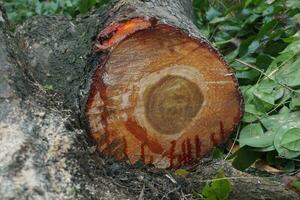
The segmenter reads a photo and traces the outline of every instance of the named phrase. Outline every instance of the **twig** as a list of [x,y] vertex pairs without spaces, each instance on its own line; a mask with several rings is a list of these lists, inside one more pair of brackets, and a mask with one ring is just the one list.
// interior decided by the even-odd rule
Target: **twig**
[[179,199],[185,200],[189,199],[186,197],[190,197],[190,198],[194,195],[190,194],[183,194],[185,193],[181,190],[180,189],[181,194],[181,198]]
[[166,177],[170,180],[171,180],[172,183],[177,184],[177,182],[171,175],[167,174],[165,174]]
[[288,160],[297,161],[295,162],[300,162],[300,159],[290,158],[286,158],[282,156],[275,156],[278,158],[283,158]]
[[140,193],[138,200],[143,200],[144,198],[144,197],[145,183],[144,185],[143,183],[143,187]]
[[245,62],[239,59],[234,59],[238,62],[246,66],[256,70],[262,74],[269,79],[275,82],[285,88],[293,92],[298,93],[300,94],[300,91],[297,91],[293,89],[288,86],[277,81],[271,77],[263,71],[260,69],[256,67],[255,66]]
[[281,106],[285,104],[291,102],[287,100],[289,99],[288,98],[286,99],[285,99],[276,106],[271,110],[267,112],[267,116],[268,115],[277,109]]
[[177,187],[174,189],[165,194],[161,199],[162,200],[166,198],[169,194],[174,192],[180,189],[180,187],[181,186]]
[[271,76],[276,72],[278,71],[280,67],[284,65],[290,60],[293,58],[294,58],[295,55],[292,56],[284,61],[274,70],[268,75]]
[[[261,179],[262,177],[250,176],[252,177],[229,177],[217,178],[213,179],[201,180],[196,181],[200,183],[205,183],[214,181],[223,180],[232,180],[247,179]],[[263,177],[263,178],[267,178],[271,179],[275,177]]]
[[233,144],[232,144],[230,149],[226,156],[225,156],[224,160],[228,160],[227,159],[231,153],[233,149],[239,135],[240,131],[240,124],[238,127],[236,136],[235,136]]

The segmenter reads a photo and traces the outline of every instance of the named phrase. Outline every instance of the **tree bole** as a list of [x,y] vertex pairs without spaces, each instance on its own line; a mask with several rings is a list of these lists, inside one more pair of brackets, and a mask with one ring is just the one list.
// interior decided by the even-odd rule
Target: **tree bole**
[[[138,161],[164,168],[172,168],[193,163],[208,153],[214,147],[225,142],[240,120],[242,111],[242,100],[236,79],[224,60],[215,48],[205,39],[201,36],[191,19],[182,5],[191,1],[167,1],[161,2],[121,1],[112,6],[108,25],[98,34],[95,51],[101,54],[105,54],[104,59],[99,61],[90,86],[85,111],[91,134],[97,143],[99,151],[107,155],[112,155],[117,159],[129,160],[132,164]],[[114,13],[115,8],[118,12]]]
[[[240,120],[243,108],[241,96],[236,79],[227,64],[217,50],[199,33],[198,29],[193,23],[191,2],[187,0],[169,1],[134,1],[114,1],[104,9],[86,19],[81,20],[75,25],[66,18],[62,17],[47,17],[46,21],[37,19],[35,23],[21,27],[17,31],[18,44],[25,56],[19,59],[26,61],[26,69],[33,80],[63,96],[64,105],[81,115],[83,120],[87,125],[90,134],[103,154],[112,156],[119,160],[127,160],[133,164],[140,160],[147,164],[153,164],[158,167],[169,168],[192,164],[211,151],[213,147],[225,142]],[[83,68],[85,57],[88,61],[85,68]]]

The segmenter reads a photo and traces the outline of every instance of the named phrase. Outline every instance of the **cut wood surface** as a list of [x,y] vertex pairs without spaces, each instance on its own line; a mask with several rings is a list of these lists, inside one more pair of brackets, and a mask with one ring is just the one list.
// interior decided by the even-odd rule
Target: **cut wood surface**
[[[134,18],[128,17],[119,21],[114,21],[114,16],[110,18],[112,22],[99,33],[95,47],[95,51],[101,54],[107,52],[105,59],[98,63],[90,88],[85,110],[91,133],[102,153],[120,159],[129,160],[132,164],[138,161],[164,168],[172,168],[193,163],[208,153],[214,147],[225,142],[240,121],[242,110],[242,100],[236,79],[226,63],[217,51],[198,32],[187,15],[180,12],[181,3],[188,3],[188,1],[177,1],[164,5],[171,8],[171,13],[159,13],[159,9],[163,9],[159,1],[152,4],[158,11],[146,12],[150,9],[147,3],[139,3],[135,1],[122,1],[122,5],[116,4],[112,9],[118,6],[118,12],[130,13],[130,7],[134,6],[138,8]],[[185,24],[189,24],[191,31],[185,28]],[[172,17],[175,13],[177,18]],[[118,20],[118,13],[115,18]]]

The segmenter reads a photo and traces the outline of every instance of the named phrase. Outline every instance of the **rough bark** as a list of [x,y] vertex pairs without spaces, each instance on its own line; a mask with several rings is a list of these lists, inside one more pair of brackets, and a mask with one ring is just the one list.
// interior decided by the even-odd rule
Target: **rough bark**
[[[96,148],[90,140],[86,131],[78,119],[78,115],[80,108],[80,97],[87,94],[78,90],[88,76],[92,73],[96,55],[91,53],[96,36],[103,27],[109,16],[104,10],[92,12],[73,21],[61,16],[42,16],[34,17],[18,28],[14,34],[8,31],[8,26],[3,8],[0,7],[0,159],[0,199],[136,199],[140,196],[146,199],[170,199],[191,198],[192,189],[200,190],[203,185],[199,180],[211,179],[220,167],[224,167],[228,176],[248,176],[247,174],[234,170],[228,162],[201,162],[195,167],[195,171],[191,173],[186,177],[175,176],[173,172],[144,166],[139,164],[132,166],[124,162],[119,162],[104,157],[95,150]],[[262,178],[252,179],[235,179],[231,199],[295,199],[299,198],[294,192],[285,190],[282,184],[276,181]],[[172,182],[167,175],[175,177],[176,182]]]

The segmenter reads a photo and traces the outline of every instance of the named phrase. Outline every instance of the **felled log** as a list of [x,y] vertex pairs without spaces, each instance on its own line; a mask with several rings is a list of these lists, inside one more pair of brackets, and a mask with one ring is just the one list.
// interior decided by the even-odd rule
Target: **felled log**
[[208,153],[214,147],[225,142],[240,120],[242,111],[242,100],[236,79],[227,64],[219,53],[206,39],[202,37],[197,28],[192,22],[190,0],[178,0],[176,1],[155,1],[151,2],[131,1],[120,1],[116,3],[108,10],[110,16],[104,27],[97,36],[95,51],[100,54],[104,54],[97,64],[90,86],[85,111],[91,134],[97,144],[99,150],[106,155],[113,156],[117,159],[129,160],[132,164],[138,161],[153,164],[159,167],[176,167],[193,163]]
[[[73,20],[60,16],[38,16],[30,19],[16,29],[14,33],[10,32],[7,19],[0,3],[0,148],[0,199],[126,199],[137,199],[140,195],[143,185],[145,185],[144,197],[150,199],[159,199],[163,198],[178,199],[192,193],[193,188],[198,191],[205,185],[198,180],[211,179],[219,168],[223,167],[228,176],[236,176],[245,177],[247,174],[232,169],[230,163],[201,163],[197,168],[196,172],[191,172],[188,177],[177,177],[169,171],[146,166],[133,165],[105,158],[101,152],[94,151],[95,144],[89,140],[87,129],[80,115],[85,116],[86,103],[91,95],[90,88],[94,83],[98,68],[107,57],[125,43],[129,43],[131,38],[135,39],[143,30],[128,35],[126,39],[114,44],[111,49],[100,49],[108,43],[96,43],[97,35],[112,23],[108,22],[112,14],[106,10],[122,11],[116,5],[135,5],[130,3],[142,4],[142,1],[115,1],[108,6]],[[291,191],[285,190],[284,186],[278,182],[263,178],[253,179],[246,179],[242,178],[234,180],[232,199],[296,199],[298,195]],[[168,84],[180,82],[179,86],[192,85],[194,79],[172,77],[166,80]],[[166,1],[159,1],[159,5],[147,0],[146,5],[157,5],[157,9],[167,12],[164,8]],[[253,190],[257,187],[262,188],[257,190],[255,195],[248,196],[247,186]],[[171,173],[177,181],[175,185],[165,173]],[[174,32],[173,35],[183,35],[189,44],[185,30],[181,33]],[[198,41],[197,36],[188,36],[194,41]],[[180,13],[187,13],[189,9],[183,8]],[[227,135],[227,126],[224,122],[223,128]],[[222,128],[218,123],[214,129],[218,130]],[[214,136],[219,140],[220,135],[217,131]],[[154,27],[144,32],[157,31]],[[156,90],[151,87],[147,95]],[[187,50],[185,45],[178,50]],[[217,59],[219,56],[212,50]],[[201,90],[204,99],[206,94]],[[234,80],[230,75],[228,80]],[[121,20],[120,24],[127,23]],[[194,26],[188,24],[184,27]],[[206,104],[202,103],[201,109]],[[194,86],[199,87],[195,82]],[[190,45],[195,45],[192,41]],[[161,52],[160,48],[156,51]]]
[[[66,26],[66,30],[60,29],[56,22],[46,21],[39,21],[35,30],[36,38],[31,37],[33,30],[20,31],[19,45],[29,56],[25,57],[28,66],[28,70],[35,80],[43,85],[50,86],[57,93],[64,95],[64,104],[82,115],[92,137],[101,153],[115,158],[119,160],[128,160],[132,165],[138,161],[164,168],[172,168],[193,163],[211,151],[213,147],[225,142],[240,120],[242,111],[242,100],[236,79],[225,61],[219,53],[199,32],[198,28],[193,24],[191,4],[190,0],[180,0],[176,1],[114,1],[102,11],[99,18],[93,18],[82,22],[78,27],[87,37],[75,34],[75,29],[73,25],[61,18],[60,26]],[[51,44],[47,41],[44,46],[32,44],[32,49],[28,49],[28,40],[34,43],[47,37],[61,37]],[[92,51],[87,65],[84,69],[82,55],[92,47]],[[43,30],[41,26],[46,26],[55,29],[55,33]],[[85,40],[88,36],[93,37],[98,36],[90,40]],[[46,63],[50,58],[52,63]]]

